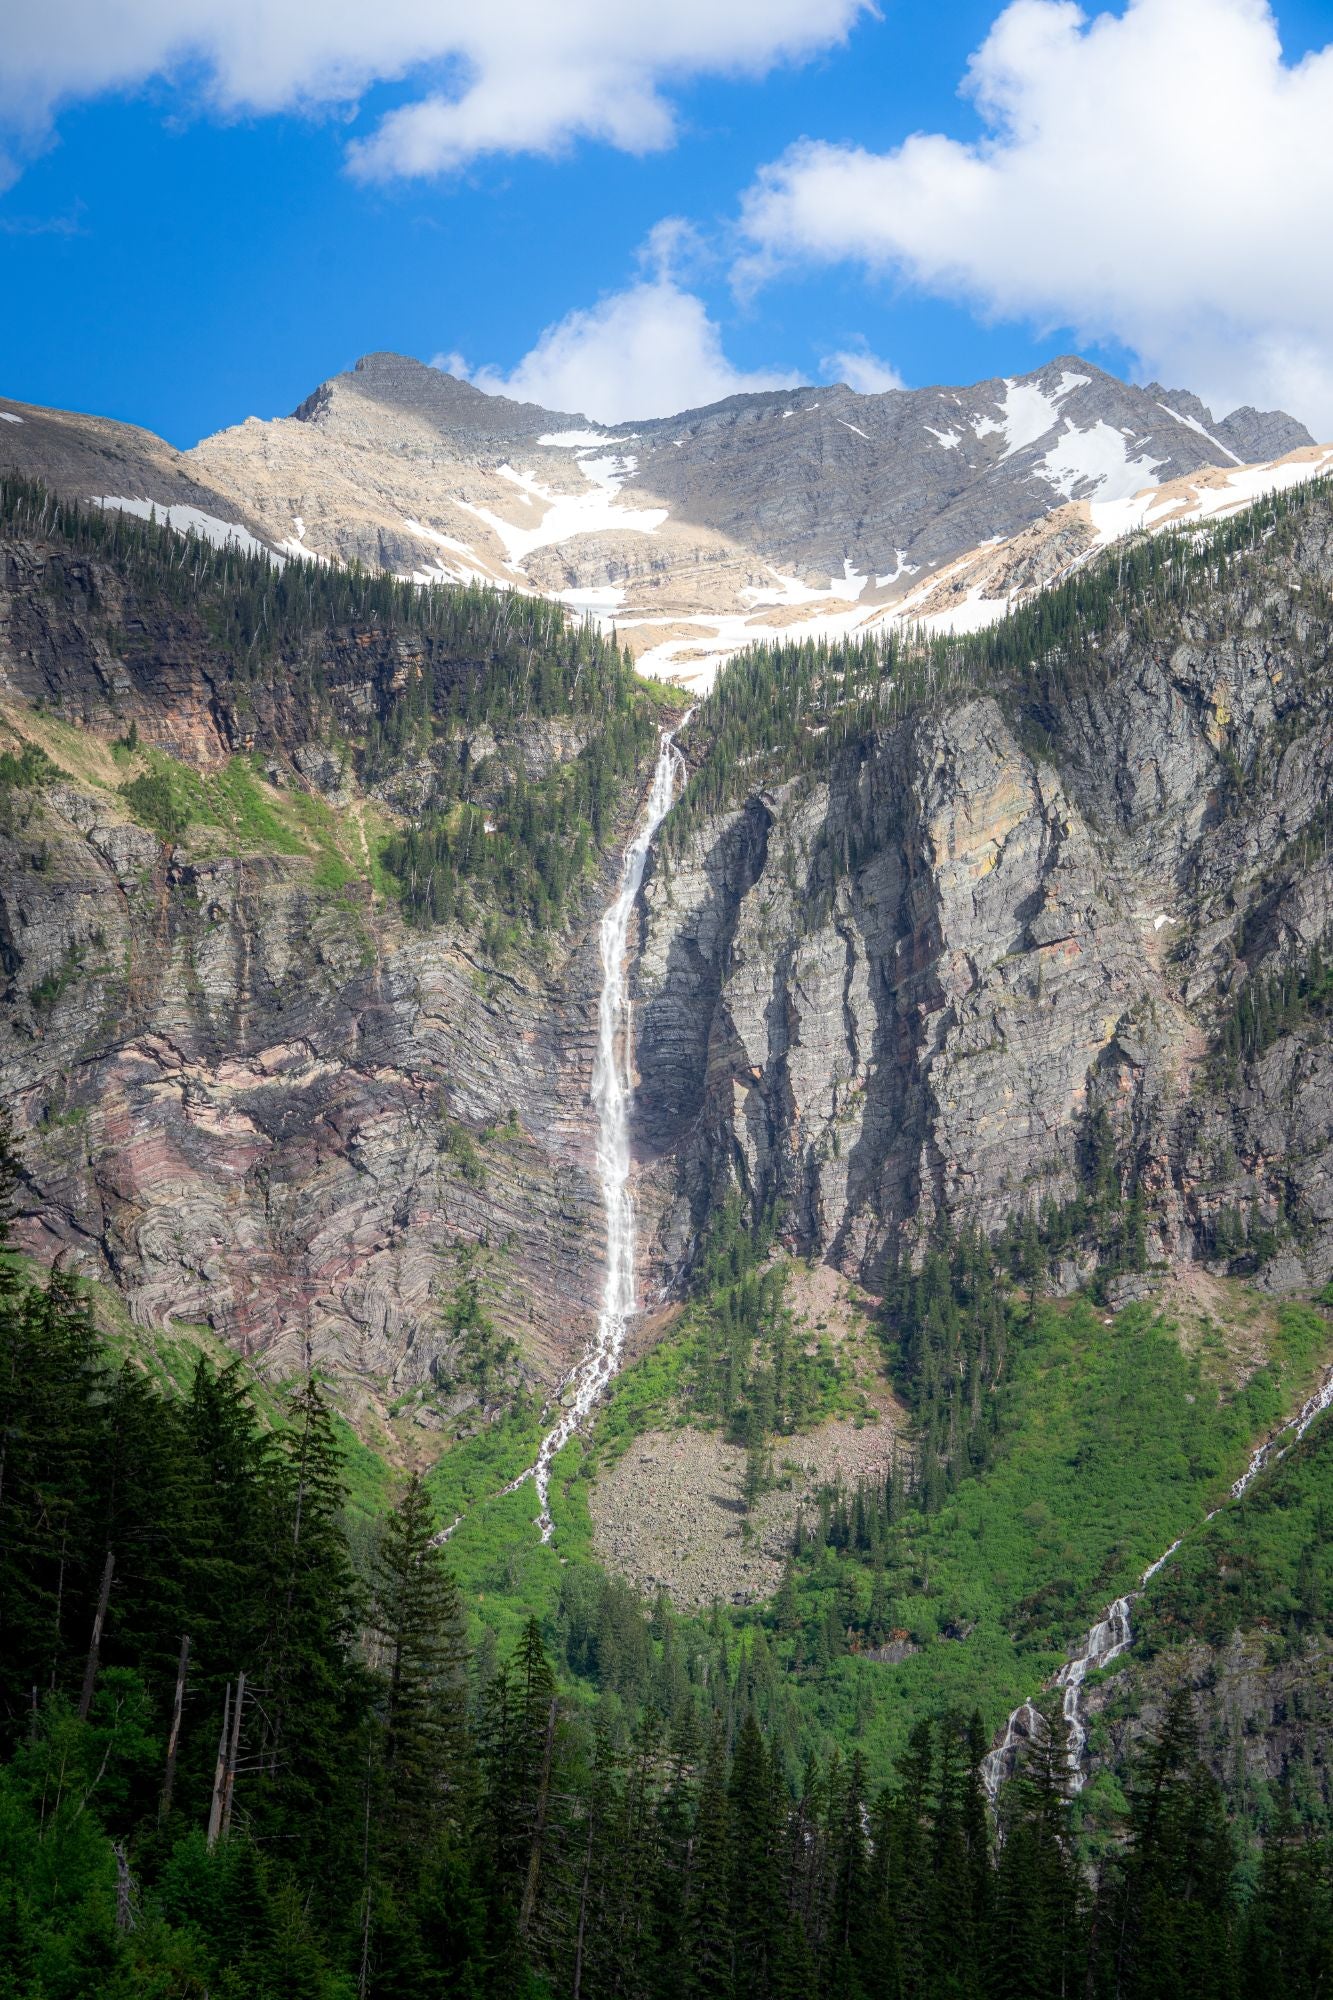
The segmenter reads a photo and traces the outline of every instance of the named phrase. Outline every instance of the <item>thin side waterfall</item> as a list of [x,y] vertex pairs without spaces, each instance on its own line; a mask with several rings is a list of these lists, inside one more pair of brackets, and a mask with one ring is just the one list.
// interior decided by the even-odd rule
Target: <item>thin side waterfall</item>
[[607,1216],[607,1248],[603,1296],[593,1344],[564,1384],[565,1407],[557,1423],[542,1440],[534,1468],[542,1540],[548,1540],[553,1530],[548,1501],[551,1468],[554,1458],[591,1411],[620,1366],[627,1324],[636,1309],[634,1212],[630,1190],[630,1113],[633,1091],[632,1020],[626,957],[629,929],[654,837],[673,801],[677,773],[684,765],[672,731],[663,732],[649,797],[641,825],[624,858],[619,894],[600,921],[602,977],[590,1098],[598,1117],[597,1169]]
[[[1081,1791],[1087,1779],[1082,1766],[1088,1737],[1083,1707],[1083,1688],[1088,1675],[1110,1664],[1133,1644],[1131,1609],[1140,1591],[1180,1548],[1183,1537],[1175,1541],[1142,1574],[1138,1590],[1118,1597],[1083,1637],[1076,1652],[1057,1673],[1053,1684],[1063,1690],[1062,1712],[1067,1731],[1067,1785],[1072,1794]],[[1331,1368],[1297,1413],[1255,1449],[1244,1473],[1232,1484],[1230,1498],[1239,1499],[1260,1473],[1283,1456],[1292,1439],[1301,1439],[1315,1418],[1333,1405],[1333,1372]],[[1040,1741],[1046,1731],[1045,1719],[1029,1700],[1011,1713],[1000,1737],[981,1764],[982,1780],[993,1805],[1023,1741]],[[1213,1508],[1204,1518],[1211,1521],[1221,1509]]]

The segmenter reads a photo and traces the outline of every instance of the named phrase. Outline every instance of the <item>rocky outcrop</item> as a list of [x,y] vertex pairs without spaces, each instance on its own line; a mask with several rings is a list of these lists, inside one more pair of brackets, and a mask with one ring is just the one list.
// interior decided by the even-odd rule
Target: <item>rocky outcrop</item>
[[[875,738],[830,783],[761,800],[742,819],[708,829],[650,883],[641,976],[640,1103],[646,1142],[680,1149],[693,1219],[700,1217],[700,1192],[732,1172],[759,1207],[780,1203],[791,1239],[873,1282],[884,1257],[941,1211],[996,1229],[1033,1202],[1074,1192],[1076,1138],[1091,1101],[1106,1101],[1131,1120],[1166,1091],[1187,1031],[1160,964],[1151,917],[1128,891],[1055,770],[1026,756],[994,699],[981,699]],[[663,1216],[663,1255],[685,1227],[678,1200]],[[674,1080],[684,1071],[698,1079],[691,1099]]]
[[1236,1631],[1225,1645],[1215,1648],[1199,1642],[1123,1667],[1087,1692],[1090,1771],[1109,1770],[1121,1776],[1160,1735],[1172,1695],[1179,1687],[1189,1689],[1201,1755],[1236,1810],[1251,1812],[1288,1784],[1305,1812],[1325,1812],[1333,1801],[1333,1772],[1327,1758],[1333,1735],[1333,1650],[1325,1638],[1312,1637],[1294,1645],[1266,1631]]
[[[392,895],[373,888],[367,819],[383,806],[359,787],[352,741],[415,669],[430,666],[437,688],[470,669],[420,632],[342,629],[317,634],[306,656],[243,687],[192,611],[147,610],[115,567],[44,543],[0,543],[0,754],[22,740],[40,743],[58,768],[33,783],[0,775],[0,1096],[23,1147],[16,1238],[20,1248],[112,1285],[144,1325],[203,1322],[279,1377],[313,1359],[389,1399],[429,1387],[429,1420],[476,1398],[483,1370],[449,1312],[464,1276],[478,1278],[481,1312],[537,1384],[559,1379],[587,1341],[600,1292],[603,1233],[588,1096],[600,970],[595,926],[639,805],[631,785],[616,808],[603,873],[586,881],[560,929],[500,966],[477,945],[476,924],[426,932],[405,924]],[[223,787],[239,767],[250,803],[226,826],[203,820],[174,842],[136,822],[120,789],[146,745]],[[501,746],[534,780],[584,747],[585,722],[537,717]],[[402,757],[379,786],[409,817],[435,777],[420,750]],[[485,725],[439,753],[495,758],[496,733]]]
[[1027,697],[953,698],[854,742],[818,784],[802,779],[702,825],[649,879],[640,972],[639,1115],[661,1266],[671,1269],[719,1187],[734,1180],[759,1210],[778,1205],[791,1241],[873,1284],[884,1258],[912,1243],[939,1213],[996,1231],[1013,1215],[1071,1199],[1084,1179],[1089,1121],[1105,1119],[1115,1139],[1120,1186],[1144,1197],[1150,1261],[1212,1257],[1221,1214],[1245,1216],[1270,1284],[1322,1284],[1333,1271],[1333,1070],[1321,1021],[1298,1022],[1231,1075],[1218,1065],[1218,1030],[1243,981],[1292,964],[1333,933],[1333,891],[1324,833],[1333,736],[1325,712],[1333,519],[1326,500],[1307,510],[1298,537],[1264,576],[1164,624],[1160,643],[1114,643],[1096,669],[1050,691],[1037,718]]

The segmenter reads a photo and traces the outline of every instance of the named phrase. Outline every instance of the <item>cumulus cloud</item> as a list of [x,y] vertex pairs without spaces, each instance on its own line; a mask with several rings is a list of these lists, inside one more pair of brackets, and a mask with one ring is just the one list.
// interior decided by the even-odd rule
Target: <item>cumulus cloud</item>
[[823,357],[820,370],[826,380],[843,382],[860,394],[875,394],[904,389],[906,385],[899,371],[889,362],[874,354],[863,340]]
[[670,87],[703,74],[757,76],[781,62],[802,60],[844,38],[868,0],[673,0],[670,6],[626,5],[619,0],[398,0],[320,0],[115,0],[47,0],[9,9],[0,46],[0,126],[28,150],[43,143],[61,103],[139,86],[153,76],[186,81],[208,107],[227,115],[353,105],[373,83],[427,74],[426,93],[394,110],[349,150],[353,171],[370,180],[439,173],[491,152],[555,151],[577,138],[594,138],[636,154],[667,145],[674,134]]
[[478,388],[611,423],[665,415],[714,402],[739,392],[795,386],[799,377],[781,370],[746,372],[731,365],[723,350],[721,333],[700,297],[682,288],[668,270],[663,270],[585,309],[574,310],[544,331],[528,353],[509,374],[488,366],[468,371],[457,354],[435,358],[453,374],[465,373]]
[[1193,387],[1218,409],[1242,401],[1283,403],[1325,437],[1333,437],[1333,265],[1324,253],[1333,194],[1333,44],[1295,64],[1284,61],[1277,25],[1266,0],[1131,0],[1123,13],[1088,16],[1069,0],[1013,0],[972,59],[964,85],[986,128],[976,144],[921,132],[887,153],[805,140],[761,172],[743,201],[742,220],[752,248],[737,275],[750,284],[790,264],[855,260],[987,313],[1120,342],[1136,355],[1144,373]]

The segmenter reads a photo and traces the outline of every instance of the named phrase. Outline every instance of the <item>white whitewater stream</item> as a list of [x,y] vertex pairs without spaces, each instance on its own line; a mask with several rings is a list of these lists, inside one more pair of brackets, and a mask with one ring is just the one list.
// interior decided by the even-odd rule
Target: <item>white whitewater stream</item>
[[553,1459],[589,1414],[620,1366],[628,1322],[636,1310],[634,1213],[630,1188],[630,1112],[634,1090],[631,1006],[626,958],[629,930],[654,837],[673,801],[677,773],[684,767],[671,730],[663,733],[645,815],[624,859],[619,893],[600,921],[602,979],[590,1097],[598,1119],[596,1164],[608,1220],[604,1288],[593,1344],[562,1386],[563,1414],[541,1442],[535,1464],[514,1486],[533,1476],[536,1487],[542,1540],[550,1539],[549,1485]]
[[[1131,1612],[1137,1591],[1117,1597],[1081,1640],[1077,1651],[1056,1674],[1053,1685],[1062,1689],[1062,1711],[1067,1730],[1067,1782],[1070,1793],[1080,1792],[1086,1780],[1082,1765],[1088,1737],[1083,1707],[1083,1688],[1088,1675],[1109,1665],[1133,1643]],[[1333,1372],[1331,1368],[1298,1412],[1255,1449],[1244,1473],[1233,1484],[1230,1497],[1238,1500],[1260,1473],[1283,1456],[1291,1441],[1302,1438],[1314,1419],[1333,1404]],[[993,1805],[1010,1770],[1011,1761],[1023,1741],[1040,1741],[1047,1725],[1030,1700],[1010,1714],[1001,1737],[981,1764],[983,1783]],[[1181,1536],[1141,1574],[1139,1591],[1158,1573],[1181,1546]],[[1214,1507],[1204,1518],[1210,1522],[1220,1510]]]

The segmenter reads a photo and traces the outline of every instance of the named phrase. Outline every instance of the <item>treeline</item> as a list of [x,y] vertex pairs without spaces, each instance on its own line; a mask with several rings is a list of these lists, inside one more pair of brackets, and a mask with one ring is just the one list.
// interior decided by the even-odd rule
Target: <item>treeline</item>
[[[1135,537],[1094,558],[990,627],[977,632],[931,636],[891,629],[850,642],[800,640],[752,648],[730,664],[696,714],[689,739],[705,747],[666,835],[677,849],[693,827],[762,787],[797,777],[818,778],[832,771],[843,753],[874,730],[923,708],[990,690],[1013,706],[1023,737],[1045,747],[1056,733],[1059,711],[1072,695],[1105,682],[1127,646],[1160,644],[1187,614],[1210,613],[1223,590],[1235,593],[1244,609],[1277,558],[1291,551],[1304,523],[1333,499],[1333,480],[1325,478],[1269,495],[1224,522]],[[1313,577],[1305,577],[1301,603],[1318,635],[1321,613],[1333,615],[1333,598]]]
[[[113,573],[141,616],[172,607],[201,619],[215,650],[243,673],[289,659],[310,641],[335,630],[370,630],[430,641],[438,659],[474,663],[480,671],[451,692],[457,711],[468,721],[492,715],[502,702],[507,713],[549,714],[597,707],[596,690],[574,686],[583,668],[622,657],[616,648],[549,600],[477,585],[417,584],[383,570],[292,558],[210,542],[192,529],[177,532],[163,521],[61,498],[40,482],[12,472],[0,474],[0,535],[56,545]],[[46,562],[41,573],[44,589],[100,608],[97,566],[74,573],[65,564]]]
[[[428,807],[420,821],[389,840],[383,852],[384,864],[400,884],[404,909],[413,923],[428,925],[470,920],[479,905],[536,928],[558,920],[569,898],[611,836],[616,803],[656,742],[655,713],[635,690],[628,669],[618,679],[588,680],[606,698],[603,713],[589,729],[589,741],[568,761],[554,762],[543,776],[531,780],[524,771],[521,750],[510,760],[490,759],[490,768],[469,767],[445,750],[439,761]],[[503,957],[507,942],[501,929],[488,939],[494,956]]]
[[787,1272],[783,1263],[770,1261],[773,1238],[772,1218],[762,1218],[752,1231],[743,1224],[740,1201],[733,1193],[716,1212],[691,1283],[690,1343],[682,1397],[697,1419],[722,1422],[735,1442],[755,1448],[772,1435],[792,1435],[819,1415],[836,1367],[811,1354],[795,1326],[786,1300]]
[[[411,922],[427,925],[488,919],[486,943],[498,959],[528,930],[554,923],[612,835],[616,804],[655,744],[659,709],[618,644],[548,600],[482,585],[416,584],[378,571],[215,546],[193,531],[180,534],[158,520],[62,500],[35,480],[0,475],[0,534],[28,538],[88,561],[45,560],[41,588],[114,626],[121,649],[131,658],[183,615],[195,623],[211,667],[250,720],[260,686],[280,705],[296,703],[308,733],[353,731],[358,775],[367,787],[385,788],[411,822],[381,856]],[[137,810],[170,839],[184,834],[189,821],[161,773],[148,773],[125,788]],[[349,647],[374,688],[374,711],[365,719],[337,700]],[[559,718],[569,739],[538,755],[539,775],[527,769],[528,737]],[[424,798],[419,772],[399,800],[393,782],[405,763],[427,763]],[[479,732],[488,738],[481,755],[470,748]]]
[[879,1324],[889,1351],[891,1372],[915,1419],[915,1496],[925,1512],[934,1512],[961,1480],[983,1470],[993,1455],[998,1419],[994,1391],[1003,1370],[1010,1335],[1009,1320],[993,1248],[980,1232],[965,1229],[958,1233],[939,1232],[915,1270],[906,1259],[895,1261],[885,1276]]

